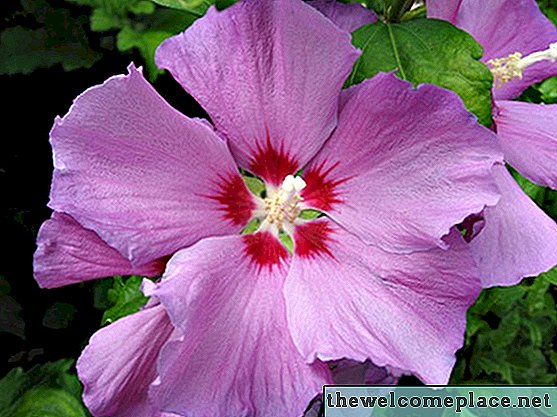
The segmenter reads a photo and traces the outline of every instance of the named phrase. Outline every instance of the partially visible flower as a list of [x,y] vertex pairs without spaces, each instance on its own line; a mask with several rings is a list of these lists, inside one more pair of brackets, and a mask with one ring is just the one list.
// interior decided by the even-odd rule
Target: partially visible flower
[[[495,78],[493,115],[496,132],[507,162],[528,179],[538,184],[557,189],[557,105],[541,105],[512,101],[531,85],[557,74],[557,29],[541,12],[535,0],[427,0],[428,16],[447,20],[471,34],[484,48],[483,61],[490,66]],[[484,213],[485,227],[471,242],[471,248],[479,265],[484,286],[513,285],[526,276],[535,276],[550,269],[557,264],[557,224],[532,202],[515,182],[505,168],[496,166],[494,174],[502,194],[500,202],[497,206],[487,208]]]
[[[358,55],[348,35],[312,8],[298,0],[255,0],[238,3],[222,12],[213,9],[182,34],[164,41],[155,57],[208,112],[218,132],[207,122],[186,118],[168,105],[132,65],[127,75],[116,76],[80,95],[66,116],[57,120],[51,133],[55,169],[49,206],[56,212],[40,233],[35,268],[37,280],[46,286],[56,286],[56,272],[63,284],[109,274],[98,254],[109,256],[115,270],[155,272],[152,268],[170,257],[161,281],[144,286],[152,301],[139,313],[118,321],[95,334],[78,363],[79,376],[85,384],[85,401],[94,416],[146,416],[161,411],[193,416],[297,416],[332,377],[326,361],[347,358],[408,370],[429,383],[446,383],[463,340],[466,310],[480,291],[478,273],[467,246],[453,225],[499,200],[490,168],[501,160],[492,132],[476,124],[456,94],[428,84],[413,90],[410,84],[385,73],[341,93],[342,85]],[[243,181],[237,166],[265,181],[266,196],[251,195]],[[71,223],[84,240],[67,236],[59,222]],[[323,216],[309,221],[302,216],[305,209],[319,210]],[[256,233],[239,234],[251,221],[259,223]],[[294,242],[293,254],[279,240],[286,234]],[[89,269],[79,276],[79,257]],[[82,252],[95,245],[95,256]]]

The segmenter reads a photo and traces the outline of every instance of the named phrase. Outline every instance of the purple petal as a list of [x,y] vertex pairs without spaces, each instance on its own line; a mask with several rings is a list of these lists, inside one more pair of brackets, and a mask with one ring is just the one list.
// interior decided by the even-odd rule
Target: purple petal
[[[183,338],[169,343],[162,351],[159,368],[161,379],[159,384],[153,386],[151,393],[162,409],[193,417],[248,416],[300,416],[312,398],[322,390],[322,385],[331,382],[329,370],[324,363],[306,364],[293,344],[286,322],[286,314],[282,288],[287,269],[287,263],[262,268],[252,262],[250,245],[244,236],[205,239],[192,247],[179,252],[170,260],[163,280],[155,294],[167,308],[174,324],[183,331]],[[272,246],[274,237],[268,234],[260,244]]]
[[377,22],[377,16],[373,11],[357,3],[351,3],[347,4],[341,3],[336,0],[312,0],[306,2],[316,9],[332,21],[338,27],[348,32],[352,32],[365,25],[371,24]]
[[170,254],[207,236],[237,233],[249,220],[254,203],[241,178],[225,143],[204,123],[185,117],[169,106],[146,81],[139,70],[131,65],[128,75],[113,77],[102,85],[90,89],[77,98],[70,111],[64,118],[56,122],[51,132],[55,169],[51,193],[50,207],[69,214],[85,227],[94,230],[106,242],[136,264],[143,264]]
[[479,266],[484,287],[488,287],[500,285],[513,285],[519,282],[523,277],[534,276],[547,271],[557,264],[557,224],[542,211],[522,190],[503,166],[496,166],[493,171],[502,194],[500,202],[494,207],[488,207],[484,212],[485,226],[478,236],[471,241],[470,246]]
[[[504,58],[516,52],[520,52],[525,56],[534,52],[547,49],[551,43],[557,42],[557,29],[541,12],[535,0],[428,0],[428,16],[447,20],[471,34],[484,48],[483,62],[496,58]],[[526,68],[523,79],[515,79],[499,88],[494,89],[494,97],[499,100],[514,98],[531,85],[557,74],[557,63],[546,61]],[[455,19],[454,9],[459,9]]]
[[[449,250],[434,249],[409,255],[396,255],[368,245],[328,220],[320,220],[297,227],[295,237],[295,255],[285,285],[285,295],[290,328],[296,345],[308,362],[314,359],[331,360],[345,357],[360,361],[370,359],[378,366],[388,365],[414,373],[427,383],[446,384],[455,362],[454,352],[461,347],[466,324],[466,311],[476,298],[481,288],[478,271],[466,244],[457,232],[452,234],[446,242],[451,245]],[[305,239],[322,248],[327,247],[328,251],[299,251],[299,235],[305,235]],[[312,232],[324,226],[328,230],[325,235]]]
[[240,165],[274,185],[280,184],[286,175],[294,173],[316,153],[335,126],[338,107],[338,94],[358,55],[356,49],[352,47],[349,34],[337,28],[316,10],[298,0],[262,0],[241,2],[221,12],[212,9],[182,34],[166,40],[157,50],[156,59],[158,65],[169,70],[185,89],[201,103],[219,129],[229,138],[232,151]]
[[459,10],[464,0],[427,0],[427,16],[430,18],[442,19],[454,24],[456,23]]
[[491,166],[502,157],[496,147],[496,137],[492,132],[476,124],[475,119],[466,109],[456,94],[432,85],[422,85],[416,91],[406,82],[386,74],[381,74],[348,90],[345,94],[337,128],[331,138],[303,174],[307,187],[301,192],[306,205],[328,213],[335,220],[368,243],[377,245],[389,251],[406,252],[444,246],[441,237],[470,214],[480,212],[485,206],[497,203],[498,195],[491,173]]
[[84,402],[93,415],[97,417],[113,416],[124,417],[154,417],[156,411],[149,402],[147,394],[150,383],[156,379],[156,361],[160,350],[167,341],[173,328],[161,304],[123,318],[95,333],[80,357],[77,364],[78,375],[84,386]]
[[34,255],[34,270],[35,278],[41,288],[54,288],[75,283],[116,275],[133,275],[156,276],[163,272],[165,262],[157,261],[141,266],[135,267],[115,249],[107,245],[95,232],[84,228],[70,216],[62,213],[54,212],[51,219],[44,222],[39,231],[37,239],[37,249]]
[[557,189],[557,104],[551,105],[543,105],[510,101],[496,101],[497,110],[495,120],[499,140],[507,161],[523,175],[532,181],[544,186],[548,186]]

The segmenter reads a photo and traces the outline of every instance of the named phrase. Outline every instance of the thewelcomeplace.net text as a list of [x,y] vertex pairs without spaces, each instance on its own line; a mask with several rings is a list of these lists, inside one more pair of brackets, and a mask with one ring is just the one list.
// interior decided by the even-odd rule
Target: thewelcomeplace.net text
[[472,391],[468,391],[467,395],[447,395],[409,396],[399,395],[393,391],[389,392],[388,395],[344,396],[341,392],[327,393],[325,398],[326,408],[406,408],[439,408],[454,409],[457,414],[468,408],[552,408],[550,394],[548,393],[533,396],[519,395],[513,397],[509,396],[488,396],[478,395]]

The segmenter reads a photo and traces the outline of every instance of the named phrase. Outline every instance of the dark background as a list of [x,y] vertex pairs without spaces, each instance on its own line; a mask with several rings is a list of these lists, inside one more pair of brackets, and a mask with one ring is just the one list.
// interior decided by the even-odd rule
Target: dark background
[[[92,282],[55,289],[40,289],[33,278],[32,259],[35,248],[35,237],[42,222],[49,218],[51,211],[47,206],[52,170],[52,156],[49,141],[49,132],[57,115],[63,116],[77,96],[89,87],[102,83],[112,75],[125,73],[130,61],[143,66],[143,60],[137,52],[123,54],[117,50],[111,51],[100,47],[101,37],[94,32],[86,32],[92,48],[102,51],[103,57],[89,69],[81,69],[65,72],[60,64],[47,69],[39,69],[28,75],[0,75],[0,90],[2,98],[2,121],[3,131],[0,146],[0,229],[3,243],[0,253],[0,275],[9,285],[9,300],[5,297],[0,298],[0,311],[7,319],[15,309],[13,300],[22,308],[17,314],[25,324],[23,339],[16,323],[5,323],[6,328],[0,328],[0,378],[16,365],[27,369],[35,364],[65,358],[77,358],[90,337],[100,326],[104,306],[102,300],[106,287]],[[203,111],[168,74],[162,74],[154,83],[155,88],[176,108],[191,116],[206,117]],[[4,27],[27,23],[25,16],[15,13],[17,2],[8,2],[2,21]],[[74,16],[89,15],[89,9],[55,1],[50,3],[69,9]]]

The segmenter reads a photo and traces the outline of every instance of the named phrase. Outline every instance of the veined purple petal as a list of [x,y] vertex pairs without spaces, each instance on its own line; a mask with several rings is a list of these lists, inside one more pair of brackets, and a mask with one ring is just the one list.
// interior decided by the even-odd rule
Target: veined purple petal
[[209,114],[219,130],[228,137],[232,152],[241,166],[276,186],[280,184],[286,175],[293,174],[317,152],[336,125],[338,98],[342,85],[358,55],[351,43],[349,34],[337,28],[319,12],[298,0],[254,0],[241,2],[221,12],[212,9],[182,34],[166,40],[157,50],[156,60],[159,67],[168,69],[186,90],[199,101]]
[[[295,255],[284,287],[289,325],[296,345],[308,362],[314,359],[331,360],[346,357],[360,361],[370,359],[379,366],[388,365],[414,373],[427,383],[446,384],[455,362],[454,352],[461,347],[466,324],[466,311],[476,298],[481,288],[478,271],[466,244],[456,231],[447,238],[449,250],[434,249],[409,255],[394,255],[367,244],[324,218],[297,228],[308,228],[303,233],[311,233],[312,224],[325,224],[329,230],[323,243],[330,252],[315,251],[309,255],[299,251],[295,240]],[[319,235],[313,241],[321,240]]]
[[485,223],[483,230],[471,241],[470,246],[481,272],[483,287],[490,287],[500,285],[514,285],[526,276],[535,276],[547,271],[557,264],[557,224],[542,211],[520,188],[508,172],[504,166],[496,166],[493,171],[502,195],[500,202],[495,207],[489,207],[484,211]]
[[375,23],[377,20],[377,15],[371,10],[357,3],[348,3],[350,4],[341,3],[336,0],[311,0],[306,3],[315,8],[332,21],[338,27],[348,32],[352,32],[361,27],[368,24]]
[[478,125],[456,94],[432,85],[422,85],[415,91],[408,83],[388,74],[381,74],[349,89],[345,94],[337,128],[322,150],[304,171],[302,175],[308,185],[302,192],[305,205],[326,212],[344,227],[365,241],[391,251],[404,253],[444,245],[441,237],[470,214],[480,212],[485,205],[494,205],[498,199],[498,194],[491,172],[492,164],[503,159],[492,132]]
[[[547,49],[551,43],[557,42],[557,29],[541,12],[535,0],[428,0],[427,4],[428,16],[447,20],[471,34],[484,48],[483,62],[496,58],[503,58],[519,51],[524,56],[539,51]],[[557,62],[539,62],[525,69],[523,79],[515,79],[494,90],[494,97],[499,100],[510,99],[516,97],[529,86],[557,74]]]
[[95,232],[84,228],[70,216],[62,213],[54,212],[51,219],[44,222],[39,231],[37,239],[37,249],[34,255],[34,270],[35,278],[41,288],[53,288],[94,279],[117,275],[134,275],[155,276],[161,274],[164,268],[164,261],[155,261],[143,266],[135,267],[115,249],[106,244]]
[[[282,290],[287,268],[287,260],[269,268],[254,264],[244,236],[205,239],[193,246],[179,252],[170,260],[161,284],[154,293],[168,310],[172,321],[183,333],[183,337],[166,345],[161,354],[159,365],[160,382],[152,386],[151,394],[161,409],[193,417],[247,416],[252,417],[294,417],[302,415],[308,403],[322,389],[322,385],[331,382],[329,370],[324,363],[306,364],[294,345],[286,321],[286,312]],[[268,234],[261,243],[272,245],[275,238]]]
[[433,18],[445,20],[456,25],[458,13],[462,3],[467,0],[427,0],[427,15],[429,18]]
[[186,117],[169,106],[146,81],[139,70],[131,65],[128,75],[113,77],[102,85],[91,88],[77,98],[68,114],[62,119],[56,121],[51,133],[55,169],[49,205],[55,210],[67,213],[85,227],[93,230],[106,242],[117,249],[134,264],[143,264],[170,254],[207,236],[232,234],[241,230],[250,218],[254,203],[224,142],[204,123]]
[[511,101],[496,101],[495,123],[497,127],[497,134],[506,160],[523,175],[532,181],[544,186],[548,186],[557,189],[557,104],[549,105],[543,105]]
[[156,378],[156,361],[162,347],[170,337],[173,328],[161,304],[123,318],[95,333],[80,357],[77,364],[78,375],[84,386],[84,402],[94,417],[153,417],[157,415],[156,410],[150,402],[147,395],[149,386]]

